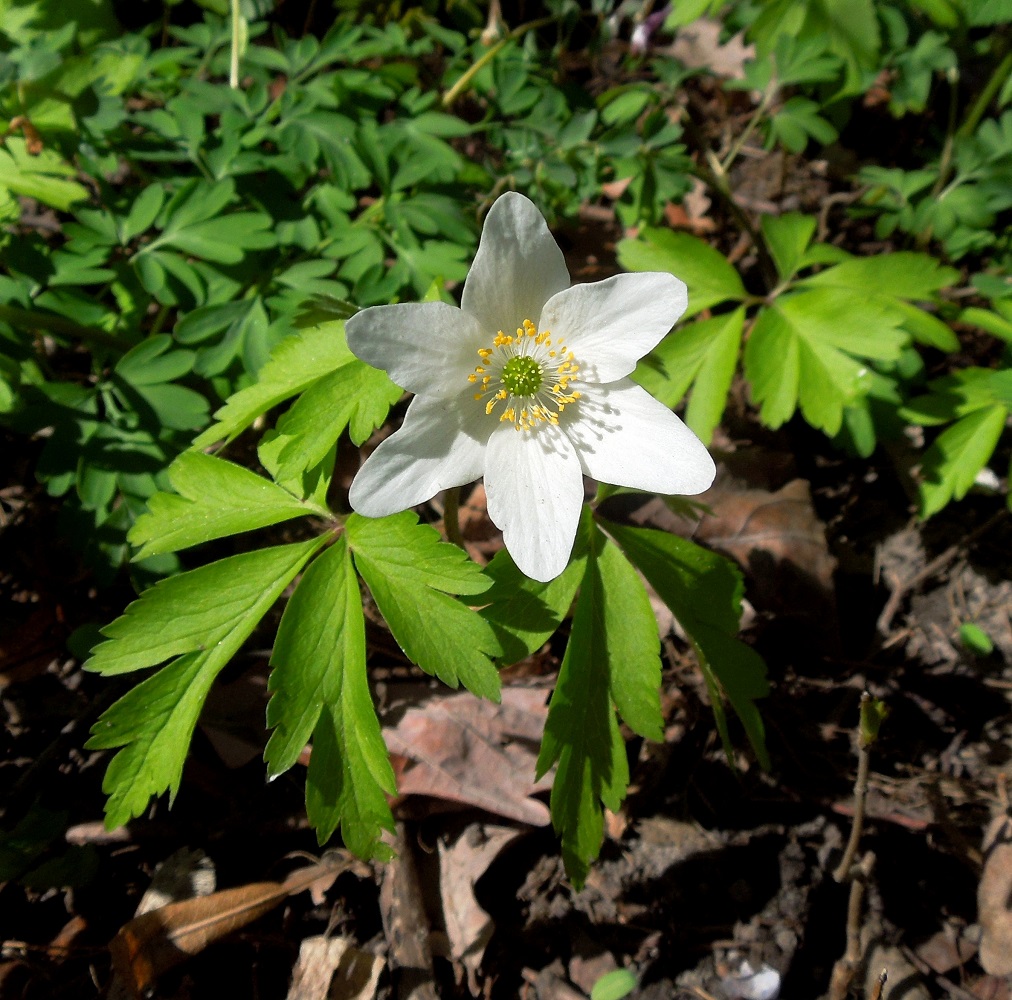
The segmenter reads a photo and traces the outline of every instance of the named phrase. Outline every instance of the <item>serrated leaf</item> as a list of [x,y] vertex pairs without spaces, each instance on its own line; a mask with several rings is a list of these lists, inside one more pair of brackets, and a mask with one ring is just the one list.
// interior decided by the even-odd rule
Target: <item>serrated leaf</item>
[[590,550],[572,624],[571,633],[550,705],[536,771],[539,779],[558,761],[551,797],[552,824],[562,838],[562,852],[567,874],[578,889],[584,884],[590,863],[597,857],[603,837],[603,807],[617,812],[626,793],[629,777],[625,747],[612,703],[612,675],[629,664],[612,661],[612,653],[622,648],[621,625],[607,610],[614,595],[606,589],[600,566],[603,551],[611,545],[594,523],[588,523]]
[[920,514],[926,519],[941,510],[953,499],[962,499],[973,484],[977,475],[991,457],[1005,426],[1009,411],[1004,405],[994,405],[972,412],[942,432],[925,454],[922,466],[923,479],[920,486]]
[[187,452],[178,456],[168,470],[169,481],[176,493],[156,492],[147,502],[148,511],[139,517],[127,537],[131,544],[141,547],[134,557],[134,561],[153,555],[180,550],[209,540],[259,528],[311,513],[321,513],[320,509],[313,509],[270,481],[230,462],[197,452]]
[[801,265],[806,251],[816,228],[817,220],[813,217],[795,213],[789,213],[779,216],[764,215],[761,220],[762,232],[775,262],[779,276],[783,282],[792,278]]
[[128,606],[124,614],[101,630],[106,639],[94,649],[84,669],[108,675],[119,674],[156,665],[174,656],[221,645],[248,624],[250,629],[276,598],[270,596],[278,585],[278,595],[326,538],[316,538],[301,543],[279,546],[233,556],[161,581]]
[[382,830],[392,830],[394,824],[386,796],[396,794],[395,778],[370,694],[367,677],[364,624],[361,596],[345,538],[341,538],[309,567],[287,605],[277,635],[271,661],[267,723],[273,730],[264,755],[271,778],[292,767],[312,735],[313,743],[306,792],[308,814],[322,844],[340,827],[346,846],[362,858],[380,854]]
[[959,271],[942,265],[936,258],[926,254],[905,251],[868,257],[854,257],[817,274],[803,279],[802,284],[808,286],[846,288],[865,295],[885,294],[891,297],[910,300],[928,300],[933,298],[940,289],[951,286],[959,280]]
[[645,576],[691,638],[705,678],[713,696],[712,707],[726,753],[731,756],[731,744],[719,695],[725,694],[742,722],[753,750],[763,767],[769,767],[763,724],[754,700],[768,694],[765,663],[755,651],[737,639],[743,586],[741,573],[731,561],[686,539],[656,530],[634,528],[608,523],[605,527],[639,571]]
[[500,657],[507,664],[515,663],[536,651],[553,635],[569,610],[584,572],[585,550],[580,552],[580,544],[584,534],[580,532],[569,563],[561,575],[546,583],[540,583],[521,573],[505,549],[500,550],[483,572],[494,582],[481,600],[488,603],[479,612],[491,626],[500,644]]
[[753,398],[761,405],[762,420],[770,427],[779,427],[800,407],[807,422],[833,436],[840,430],[845,406],[863,392],[866,368],[858,359],[896,360],[910,337],[900,326],[904,316],[898,309],[880,300],[863,298],[848,290],[827,288],[785,295],[759,314],[745,350],[745,368],[752,385]]
[[233,438],[267,410],[302,391],[323,376],[357,360],[348,348],[345,338],[343,321],[330,321],[282,340],[274,349],[260,372],[256,383],[234,394],[215,415],[216,422],[195,439],[191,447],[198,450],[221,440]]
[[633,378],[668,407],[675,407],[692,385],[692,392],[686,413],[686,423],[707,445],[723,414],[738,358],[746,310],[740,308],[735,311],[678,328],[664,339],[636,368]]
[[283,439],[278,454],[278,479],[291,480],[319,463],[347,427],[353,443],[360,444],[385,420],[390,408],[404,392],[392,382],[384,371],[372,367],[357,360],[317,379],[277,422],[276,435]]
[[413,663],[455,689],[461,683],[476,695],[498,701],[500,686],[499,676],[492,659],[500,649],[490,625],[479,615],[449,594],[477,595],[486,591],[491,583],[460,549],[441,540],[433,528],[417,523],[417,516],[408,511],[397,515],[373,520],[354,514],[346,522],[346,531],[358,571],[366,582],[396,641]]
[[604,595],[601,628],[606,642],[611,694],[622,720],[637,734],[656,741],[663,740],[663,720],[660,703],[661,664],[660,657],[660,642],[656,620],[645,587],[634,569],[616,545],[609,543],[600,550],[597,562]]
[[[88,749],[124,748],[110,762],[102,787],[108,795],[106,822],[109,827],[119,826],[143,811],[150,797],[170,790],[170,805],[176,794],[193,730],[211,684],[322,541],[316,540],[240,555],[160,582],[129,607],[125,615],[102,631],[114,637],[98,646],[85,668],[104,673],[119,673],[155,664],[181,652],[177,659],[140,684],[109,708],[93,726]],[[224,578],[232,585],[223,596]]]
[[683,280],[688,287],[689,303],[683,318],[687,318],[703,310],[728,300],[740,300],[746,298],[746,292],[737,271],[720,252],[692,236],[665,229],[645,228],[637,239],[623,239],[618,246],[618,258],[623,267],[631,271],[668,271]]

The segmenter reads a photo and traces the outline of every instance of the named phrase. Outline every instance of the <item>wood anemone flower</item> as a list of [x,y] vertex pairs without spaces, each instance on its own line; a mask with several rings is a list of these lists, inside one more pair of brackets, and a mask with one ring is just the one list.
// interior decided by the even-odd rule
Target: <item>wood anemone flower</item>
[[628,378],[638,361],[666,335],[687,306],[686,284],[667,272],[626,273],[595,283],[572,285],[562,254],[535,205],[519,193],[506,193],[489,210],[475,258],[465,283],[460,308],[440,302],[386,305],[364,309],[346,322],[350,350],[370,365],[385,370],[396,384],[415,394],[400,429],[382,443],[366,461],[351,484],[350,503],[355,510],[368,517],[386,516],[426,501],[440,491],[484,478],[490,519],[503,531],[505,545],[519,568],[535,580],[548,581],[559,575],[569,562],[584,496],[583,478],[665,494],[697,494],[711,486],[716,468],[705,447],[677,416]]

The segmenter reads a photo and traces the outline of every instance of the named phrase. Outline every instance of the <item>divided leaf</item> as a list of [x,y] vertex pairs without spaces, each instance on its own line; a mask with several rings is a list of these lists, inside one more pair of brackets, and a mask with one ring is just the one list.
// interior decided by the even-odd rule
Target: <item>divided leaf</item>
[[[538,650],[556,631],[570,608],[584,572],[586,555],[585,526],[579,530],[570,562],[561,575],[546,583],[535,581],[519,571],[506,549],[501,549],[483,571],[494,582],[482,598],[484,606],[479,613],[491,626],[500,644],[500,658],[507,664],[515,663]],[[582,518],[589,518],[589,508],[584,507]]]
[[275,446],[279,445],[277,478],[282,481],[291,480],[318,464],[333,446],[347,426],[353,443],[360,444],[385,420],[389,409],[402,395],[402,390],[391,382],[387,373],[357,360],[317,379],[278,421],[275,433],[268,438]]
[[370,694],[366,669],[365,633],[360,591],[346,541],[342,537],[309,567],[287,605],[277,635],[271,662],[273,668],[269,682],[268,726],[274,729],[264,753],[270,778],[290,768],[312,736],[313,748],[307,777],[306,796],[308,814],[322,845],[339,826],[346,846],[363,858],[383,855],[382,830],[393,830],[393,819],[386,796],[396,794],[395,779]]
[[230,440],[271,408],[302,391],[323,376],[341,367],[358,361],[347,346],[343,321],[330,321],[286,338],[279,342],[260,371],[256,383],[234,394],[215,414],[216,422],[193,441],[192,449],[201,449],[221,440]]
[[279,546],[233,556],[158,582],[127,607],[123,615],[100,630],[108,638],[95,647],[84,669],[107,675],[121,674],[159,664],[172,657],[189,652],[207,650],[230,642],[238,630],[248,633],[273,602],[282,591],[319,546],[326,540],[326,536],[295,544]]
[[106,823],[112,829],[142,812],[151,796],[170,790],[170,805],[177,792],[192,733],[211,684],[294,577],[322,543],[320,539],[239,555],[162,581],[129,606],[125,614],[102,631],[113,637],[98,646],[85,668],[111,675],[153,665],[181,653],[174,661],[132,689],[105,712],[93,726],[88,749],[124,748],[110,762],[102,787],[107,794]]
[[[552,824],[562,838],[562,851],[567,873],[576,887],[583,887],[591,862],[597,857],[603,838],[603,808],[616,811],[625,797],[629,779],[628,760],[613,704],[613,683],[618,671],[629,669],[632,663],[617,659],[630,653],[643,656],[651,677],[658,647],[656,625],[651,614],[651,635],[647,637],[638,618],[628,636],[619,613],[628,600],[613,589],[612,573],[626,579],[625,568],[617,569],[625,561],[591,521],[589,553],[567,647],[551,702],[536,770],[539,779],[558,761],[551,797]],[[632,690],[622,692],[634,715],[649,725],[651,710],[646,700],[641,705]],[[659,684],[659,662],[655,679]],[[643,593],[639,580],[634,585]]]
[[962,499],[973,484],[978,474],[993,454],[1008,418],[1009,409],[1000,403],[969,413],[940,434],[924,455],[920,493],[921,516],[927,518],[941,510],[952,499]]
[[737,639],[743,583],[740,571],[731,561],[688,540],[657,530],[634,528],[607,523],[605,527],[671,610],[692,641],[711,695],[716,722],[727,754],[731,756],[731,746],[720,695],[725,694],[741,720],[753,749],[763,767],[769,766],[762,721],[753,701],[768,694],[765,663],[754,650]]
[[780,216],[764,215],[761,221],[762,232],[775,263],[781,281],[786,281],[793,277],[803,264],[806,250],[815,232],[817,221],[814,217],[795,213],[788,213]]
[[230,462],[198,452],[187,452],[178,456],[168,470],[169,480],[176,493],[157,492],[147,501],[148,511],[140,516],[127,536],[130,543],[141,546],[133,560],[182,549],[214,539],[274,524],[310,513],[320,513],[268,480]]
[[685,415],[685,422],[705,444],[709,443],[723,414],[738,358],[745,317],[744,307],[734,311],[678,328],[666,337],[637,367],[633,376],[636,381],[667,406],[674,408],[692,385],[692,392]]
[[845,289],[821,288],[783,296],[759,315],[746,346],[744,360],[754,399],[761,405],[761,417],[768,426],[778,428],[800,407],[807,422],[833,436],[840,430],[845,406],[867,391],[867,367],[858,359],[897,360],[910,337],[902,328],[903,314],[883,298],[869,298]]
[[442,541],[435,529],[417,523],[417,516],[409,511],[389,517],[370,519],[352,514],[345,527],[356,566],[370,590],[393,635],[410,660],[451,687],[461,683],[474,694],[498,701],[500,688],[499,676],[492,659],[500,650],[492,627],[478,614],[449,594],[474,595],[485,593],[491,582],[460,548]]
[[689,303],[683,319],[727,300],[741,300],[746,298],[746,292],[738,273],[722,254],[704,242],[690,235],[665,229],[645,228],[637,239],[623,239],[618,246],[618,260],[629,271],[668,271],[683,280],[688,287]]

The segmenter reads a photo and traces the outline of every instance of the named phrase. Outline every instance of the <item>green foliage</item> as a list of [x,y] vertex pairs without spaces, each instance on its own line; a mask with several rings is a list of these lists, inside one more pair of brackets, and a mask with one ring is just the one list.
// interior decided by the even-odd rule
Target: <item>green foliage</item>
[[[383,857],[395,783],[369,690],[364,600],[372,602],[409,660],[446,683],[497,699],[500,666],[537,652],[573,616],[539,761],[541,773],[557,763],[551,806],[571,878],[581,884],[602,842],[604,808],[618,809],[630,775],[619,720],[643,738],[661,739],[659,639],[641,574],[676,615],[697,654],[726,753],[732,750],[729,702],[760,762],[768,764],[757,700],[767,691],[762,659],[738,638],[742,577],[728,561],[676,536],[584,518],[568,570],[546,585],[524,578],[503,551],[482,571],[409,512],[375,521],[342,515],[336,460],[383,425],[402,390],[349,353],[342,322],[362,306],[442,294],[465,277],[484,210],[501,189],[524,190],[553,220],[609,198],[621,225],[638,231],[617,248],[627,270],[668,270],[689,284],[688,319],[636,367],[635,378],[669,407],[687,398],[685,421],[709,443],[739,374],[767,428],[800,418],[862,457],[913,423],[929,429],[920,467],[920,513],[927,518],[983,483],[1012,411],[1008,209],[1012,208],[1012,62],[1006,52],[1009,5],[961,0],[731,0],[692,0],[669,13],[669,30],[709,13],[756,44],[741,81],[704,84],[756,96],[750,117],[721,149],[710,149],[682,85],[694,73],[667,55],[622,66],[602,87],[589,88],[566,54],[567,38],[595,23],[571,0],[546,5],[554,23],[484,44],[478,8],[457,5],[444,22],[341,2],[343,13],[324,37],[291,38],[266,23],[267,3],[245,3],[239,88],[227,85],[232,43],[226,3],[203,0],[203,22],[124,34],[107,0],[0,2],[0,108],[12,126],[0,145],[0,423],[39,442],[36,472],[105,581],[127,560],[142,596],[105,630],[87,668],[108,675],[151,670],[96,723],[89,747],[115,750],[105,780],[110,825],[139,814],[153,795],[176,796],[189,743],[210,685],[285,592],[289,593],[272,655],[266,760],[271,778],[288,770],[311,742],[305,802],[321,843],[337,832],[356,854]],[[815,237],[833,223],[795,212],[763,217],[754,230],[731,192],[736,158],[751,138],[790,154],[848,139],[852,117],[904,116],[905,158],[868,163],[854,180],[864,188],[854,209],[896,250],[860,258]],[[755,253],[728,259],[718,248],[663,224],[698,177],[753,241]],[[147,586],[181,567],[175,552],[241,534],[242,552]],[[996,338],[974,362],[924,384],[961,347],[949,321]],[[255,435],[257,471],[202,450]],[[926,251],[980,270],[960,308],[945,293],[963,277]],[[594,997],[626,995],[636,982],[622,970],[596,984]],[[623,11],[598,3],[592,44],[603,42]],[[980,653],[985,645],[967,622],[962,640]]]
[[[892,417],[904,397],[900,389],[912,344],[919,343],[949,352],[959,346],[950,328],[918,303],[936,303],[939,292],[957,279],[957,273],[925,254],[904,252],[857,259],[835,248],[812,242],[816,220],[794,213],[762,220],[762,237],[776,271],[777,286],[764,300],[748,295],[737,272],[720,253],[688,234],[648,229],[635,240],[623,240],[618,247],[620,263],[632,270],[670,270],[689,284],[689,315],[728,304],[732,309],[676,329],[637,367],[635,378],[671,407],[690,392],[686,421],[707,442],[722,417],[746,328],[750,332],[742,354],[743,368],[762,421],[773,429],[782,425],[798,411],[808,423],[834,437],[845,430],[861,453],[870,455],[880,432],[899,433]],[[886,415],[879,416],[878,399],[888,403]]]
[[673,613],[691,639],[712,697],[714,715],[727,755],[731,756],[731,743],[722,704],[725,694],[739,717],[754,751],[765,768],[769,765],[762,722],[754,702],[768,692],[765,665],[757,653],[738,639],[743,583],[740,571],[728,560],[689,541],[667,533],[606,523],[605,528],[615,539],[633,565],[640,571]]

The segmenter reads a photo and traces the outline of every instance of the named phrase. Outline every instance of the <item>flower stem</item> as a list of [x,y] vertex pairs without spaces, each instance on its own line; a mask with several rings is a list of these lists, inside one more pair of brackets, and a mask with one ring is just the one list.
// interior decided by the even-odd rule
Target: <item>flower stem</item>
[[493,45],[467,69],[454,85],[444,93],[442,100],[443,108],[449,108],[461,94],[465,90],[469,87],[474,78],[505,46],[509,42],[519,38],[529,31],[554,23],[555,18],[547,17],[529,22],[514,29]]
[[464,550],[464,543],[459,524],[459,499],[460,491],[458,486],[444,491],[444,508],[443,517],[445,534],[448,541]]
[[1009,76],[1012,72],[1012,50],[1005,53],[1004,57],[973,104],[956,133],[958,138],[964,138],[972,135],[990,104]]

